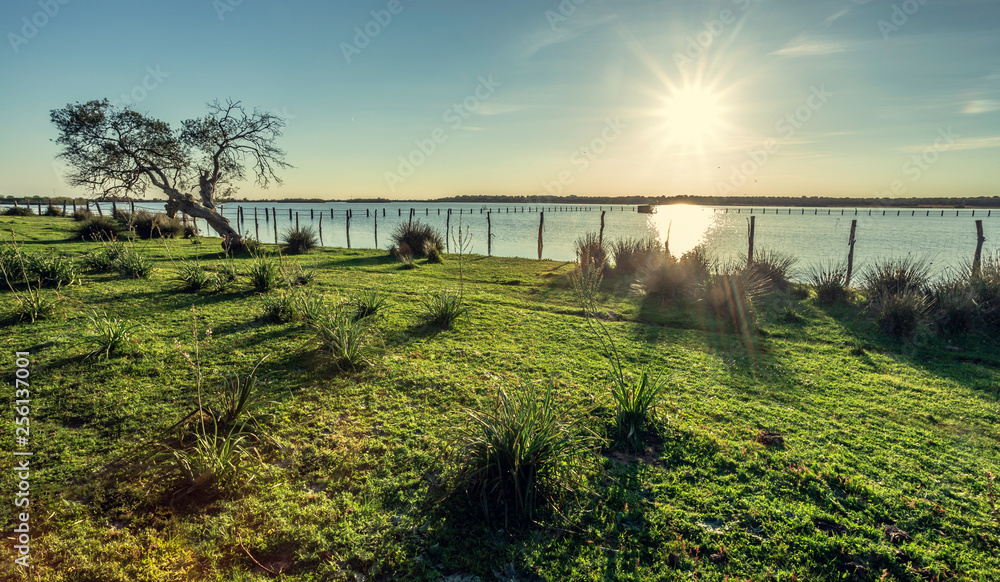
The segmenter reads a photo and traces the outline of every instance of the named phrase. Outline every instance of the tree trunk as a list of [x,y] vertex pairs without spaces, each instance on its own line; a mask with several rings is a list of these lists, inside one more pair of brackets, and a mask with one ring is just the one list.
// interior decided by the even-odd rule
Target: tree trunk
[[173,218],[179,211],[195,218],[201,218],[222,237],[222,248],[230,252],[240,252],[243,247],[241,235],[230,225],[229,220],[216,211],[196,202],[192,196],[183,194],[173,189],[165,191],[168,197],[165,207],[167,215]]

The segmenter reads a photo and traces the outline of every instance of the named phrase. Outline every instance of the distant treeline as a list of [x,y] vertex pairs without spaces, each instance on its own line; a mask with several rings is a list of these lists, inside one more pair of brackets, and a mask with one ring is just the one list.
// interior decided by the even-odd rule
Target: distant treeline
[[[374,204],[411,203],[431,202],[436,203],[484,204],[581,204],[593,205],[688,204],[708,206],[774,206],[797,207],[891,207],[1000,208],[1000,196],[963,197],[881,198],[801,196],[797,197],[755,196],[687,196],[653,197],[626,196],[614,197],[587,196],[457,196],[426,200],[393,200],[385,198],[361,198],[341,200],[328,200],[316,198],[290,198],[257,200],[239,199],[216,202],[221,204],[232,203],[317,203],[340,202]],[[58,204],[76,202],[81,205],[88,199],[61,196],[47,197],[32,196],[28,197],[2,196],[0,204],[12,204],[15,200],[20,204]],[[135,199],[134,202],[163,202],[159,200]],[[101,201],[111,202],[110,198]]]

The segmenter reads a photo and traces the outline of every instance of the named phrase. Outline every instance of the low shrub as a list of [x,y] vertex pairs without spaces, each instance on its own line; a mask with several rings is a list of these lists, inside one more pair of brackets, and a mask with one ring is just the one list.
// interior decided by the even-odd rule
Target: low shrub
[[400,254],[407,254],[418,257],[426,257],[434,248],[440,253],[444,247],[444,241],[441,234],[429,225],[418,220],[399,224],[389,238]]
[[719,328],[731,330],[745,336],[751,335],[755,328],[757,316],[755,301],[769,289],[769,283],[759,272],[736,267],[732,265],[710,276],[699,290],[700,300],[707,309],[708,313]]
[[33,287],[29,286],[26,291],[11,290],[17,304],[12,314],[14,320],[19,321],[27,320],[33,323],[39,320],[50,319],[55,315],[58,305],[56,299],[47,293],[43,293],[40,285]]
[[90,211],[84,208],[77,208],[73,214],[73,220],[77,222],[82,222],[92,217],[93,215]]
[[863,288],[869,301],[873,301],[885,296],[891,296],[911,291],[922,293],[926,290],[930,279],[930,266],[927,261],[908,257],[906,258],[877,260],[863,271],[862,278]]
[[458,319],[468,314],[469,308],[463,304],[463,299],[460,293],[443,290],[421,300],[424,307],[428,323],[441,329],[450,329]]
[[59,208],[52,204],[49,204],[43,216],[52,217],[61,217],[66,216],[62,209]]
[[215,273],[213,284],[215,291],[219,292],[223,292],[229,289],[237,283],[240,273],[235,264],[231,261],[224,261],[218,268]]
[[8,216],[17,217],[32,216],[36,213],[29,208],[31,207],[24,206],[19,206],[15,207],[9,207],[3,211],[3,215]]
[[176,217],[172,218],[161,212],[155,213],[145,210],[139,210],[133,213],[120,213],[117,218],[127,230],[134,232],[136,236],[142,239],[167,238],[179,238],[184,236],[184,223]]
[[112,241],[117,239],[122,232],[121,225],[119,222],[111,218],[103,216],[92,216],[87,219],[79,223],[76,229],[76,238],[87,241]]
[[439,264],[443,263],[443,259],[440,250],[435,246],[431,246],[426,252],[427,259],[427,263],[434,264]]
[[704,247],[698,246],[683,255],[678,261],[664,254],[663,258],[652,266],[647,273],[644,281],[647,295],[655,298],[662,302],[683,303],[694,300],[697,296],[698,290],[708,281],[715,266],[714,262],[709,257]]
[[461,447],[462,463],[458,479],[469,494],[477,495],[487,516],[497,513],[503,514],[505,519],[532,517],[537,507],[555,499],[559,489],[571,488],[579,479],[576,460],[592,443],[593,438],[580,429],[569,410],[558,409],[551,384],[540,397],[533,386],[510,396],[503,389],[499,390],[496,405],[492,411],[466,411],[471,425],[466,431]]
[[880,330],[884,333],[897,338],[913,337],[923,322],[930,306],[930,302],[924,293],[912,288],[905,288],[901,291],[893,292],[884,291],[873,298],[869,305]]
[[284,250],[288,254],[293,255],[304,254],[316,247],[318,244],[317,232],[311,227],[308,226],[304,227],[287,229],[282,236],[282,241],[285,246]]
[[836,264],[828,264],[826,265],[814,265],[809,269],[807,277],[809,281],[813,286],[816,292],[818,303],[833,304],[845,302],[850,298],[850,292],[846,284],[847,266]]
[[[968,285],[974,295],[983,323],[994,328],[1000,327],[1000,249],[992,254],[987,254],[982,257],[979,270],[969,278]],[[971,265],[968,265],[968,272],[972,272]]]

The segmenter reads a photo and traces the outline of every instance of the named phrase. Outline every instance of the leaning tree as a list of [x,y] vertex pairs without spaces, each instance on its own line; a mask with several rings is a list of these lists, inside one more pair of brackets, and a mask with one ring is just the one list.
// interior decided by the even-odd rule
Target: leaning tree
[[236,251],[243,247],[241,236],[216,209],[215,202],[234,193],[233,183],[247,178],[248,166],[255,175],[257,185],[266,188],[271,183],[282,183],[275,171],[291,166],[284,161],[285,153],[274,145],[284,126],[284,120],[279,116],[256,110],[249,114],[238,100],[208,103],[208,114],[201,118],[182,121],[181,128],[172,129],[169,124],[127,108],[113,106],[106,100],[72,104],[51,112],[51,119],[60,133],[55,142],[63,148],[56,158],[64,160],[69,169],[66,179],[70,185],[90,188],[97,195],[129,198],[142,194],[151,186],[166,195],[166,213],[173,218],[178,211],[204,220],[222,237],[224,249]]

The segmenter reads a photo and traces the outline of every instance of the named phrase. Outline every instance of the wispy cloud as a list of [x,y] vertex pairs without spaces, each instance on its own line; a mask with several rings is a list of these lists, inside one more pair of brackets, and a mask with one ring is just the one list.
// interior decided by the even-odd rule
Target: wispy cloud
[[798,56],[812,56],[832,54],[846,52],[853,49],[847,42],[828,39],[814,38],[810,38],[803,35],[798,35],[779,49],[771,53],[773,55],[797,57]]
[[[952,144],[947,144],[942,146],[942,151],[953,151],[968,150],[987,149],[1000,147],[1000,136],[995,136],[991,137],[967,138],[958,139]],[[917,146],[909,146],[899,150],[908,153],[922,153],[928,149],[928,145],[925,144]]]
[[486,102],[481,104],[478,113],[488,116],[505,114],[523,110],[529,107],[526,105],[506,104],[497,102]]
[[541,28],[536,32],[524,39],[520,51],[524,58],[529,58],[546,48],[570,41],[594,29],[618,19],[615,14],[606,14],[595,17],[583,12],[578,12],[569,18],[567,22],[563,23],[556,27],[549,27]]
[[1000,110],[1000,101],[992,100],[972,100],[963,107],[961,111],[966,114],[977,114]]

